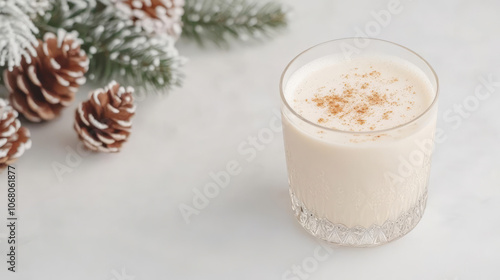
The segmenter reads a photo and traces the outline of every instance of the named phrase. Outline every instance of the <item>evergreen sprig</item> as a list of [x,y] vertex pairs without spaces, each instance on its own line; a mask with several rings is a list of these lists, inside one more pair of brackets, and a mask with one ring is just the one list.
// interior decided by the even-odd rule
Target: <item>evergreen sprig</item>
[[[132,21],[123,19],[112,5],[108,5],[104,0],[88,1],[89,5],[77,5],[70,1],[64,2],[68,5],[53,5],[52,9],[45,16],[38,19],[37,24],[41,30],[41,35],[46,32],[54,32],[61,27],[69,31],[77,31],[84,42],[82,48],[86,51],[90,61],[88,77],[92,80],[106,83],[113,79],[125,85],[130,85],[146,92],[164,92],[164,90],[180,84],[182,76],[179,72],[182,60],[174,46],[174,41],[168,37],[152,37],[135,26]],[[61,0],[51,0],[57,3]]]
[[243,0],[187,0],[184,15],[182,19],[183,23],[183,37],[193,39],[202,45],[209,41],[220,46],[227,46],[228,42],[231,38],[239,39],[244,41],[250,38],[259,38],[265,36],[269,37],[276,31],[286,26],[288,11],[284,6],[275,2],[270,2],[265,4],[253,3]]
[[37,14],[43,14],[48,5],[47,0],[0,0],[0,68],[7,68],[11,71],[14,67],[19,66],[23,57],[30,62],[31,56],[36,54],[34,46],[38,43],[35,36],[38,32],[38,30],[30,18]]

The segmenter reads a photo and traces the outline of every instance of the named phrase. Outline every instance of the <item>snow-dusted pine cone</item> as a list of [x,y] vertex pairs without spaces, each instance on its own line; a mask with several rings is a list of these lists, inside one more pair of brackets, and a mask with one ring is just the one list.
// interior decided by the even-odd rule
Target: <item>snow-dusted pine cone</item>
[[0,170],[2,170],[22,156],[25,151],[31,147],[30,132],[24,127],[22,127],[18,118],[18,113],[4,99],[0,99]]
[[133,96],[133,88],[130,87],[126,88],[122,87],[113,80],[105,89],[98,89],[90,93],[88,100],[79,104],[75,117],[74,127],[80,138],[88,149],[95,151],[108,152],[119,152],[122,145],[128,138],[132,124],[131,119],[135,112],[135,108]]
[[52,33],[46,33],[44,37],[44,42],[40,41],[36,49],[38,55],[32,58],[30,64],[24,58],[19,66],[10,71],[4,71],[4,80],[10,94],[10,99],[13,107],[20,113],[29,120],[35,122],[39,122],[43,120],[51,120],[58,116],[62,108],[69,105],[74,99],[75,93],[80,86],[86,82],[84,76],[88,69],[89,61],[84,50],[79,49],[82,41],[77,38],[77,33],[67,33],[60,29],[57,36]]
[[175,38],[179,37],[182,31],[182,16],[184,13],[184,8],[185,0],[115,0],[117,7],[132,19],[136,25],[142,27],[146,32],[158,34],[167,34]]

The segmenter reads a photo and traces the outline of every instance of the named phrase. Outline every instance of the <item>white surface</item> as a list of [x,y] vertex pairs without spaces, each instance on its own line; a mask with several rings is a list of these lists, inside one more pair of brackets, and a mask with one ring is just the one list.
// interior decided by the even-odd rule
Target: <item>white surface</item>
[[[0,267],[0,279],[75,280],[135,279],[140,280],[177,279],[279,279],[295,264],[309,261],[319,243],[299,227],[290,210],[282,137],[280,133],[250,162],[236,150],[239,145],[269,125],[279,104],[278,87],[279,76],[286,63],[307,47],[331,39],[357,35],[355,27],[362,28],[372,19],[370,12],[385,8],[389,1],[293,1],[295,16],[288,31],[269,43],[247,46],[237,45],[229,51],[210,49],[203,51],[192,45],[181,44],[181,52],[190,58],[184,87],[161,101],[154,97],[139,104],[132,137],[119,155],[94,154],[84,157],[82,163],[59,181],[51,167],[52,162],[64,163],[68,147],[75,148],[78,142],[72,127],[73,109],[67,109],[59,120],[40,125],[28,125],[32,132],[33,148],[18,162],[19,192],[19,273],[7,273],[5,261]],[[500,1],[402,1],[404,8],[377,37],[400,43],[418,52],[432,64],[440,77],[441,89],[439,127],[445,131],[447,141],[438,145],[433,160],[428,206],[422,221],[408,236],[388,245],[371,249],[336,248],[308,275],[310,279],[498,279],[498,262],[500,258],[500,115],[500,87],[473,112],[458,125],[443,118],[442,114],[469,99],[480,82],[479,77],[491,75],[500,80],[500,38],[498,34]],[[230,160],[238,160],[244,170],[187,225],[178,210],[179,203],[190,203],[194,188],[200,189],[211,180],[209,172],[223,170]],[[4,223],[6,210],[6,172],[0,176],[0,223]],[[6,255],[6,226],[1,226],[0,256]],[[88,87],[80,93],[80,99],[85,98]],[[120,277],[123,272],[136,278]]]

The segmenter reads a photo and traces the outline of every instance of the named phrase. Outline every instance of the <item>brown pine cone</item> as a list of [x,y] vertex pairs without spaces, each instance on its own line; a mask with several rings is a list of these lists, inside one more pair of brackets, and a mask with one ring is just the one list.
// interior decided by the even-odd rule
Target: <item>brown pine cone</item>
[[30,121],[37,122],[44,120],[51,120],[58,116],[62,108],[69,105],[74,99],[75,93],[80,86],[86,82],[84,76],[88,69],[89,61],[84,50],[80,49],[81,40],[77,39],[76,33],[67,33],[61,30],[57,36],[52,33],[46,33],[44,37],[44,41],[39,41],[39,45],[36,49],[37,53],[37,57],[33,57],[30,64],[23,58],[20,66],[15,68],[10,72],[6,70],[4,73],[4,80],[10,94],[10,99],[13,107]]
[[86,147],[91,150],[105,152],[119,152],[122,145],[128,138],[132,124],[131,119],[135,112],[135,108],[133,97],[133,88],[129,87],[125,89],[113,80],[105,89],[98,89],[90,93],[89,100],[80,103],[75,115],[75,120],[74,127]]
[[115,0],[117,7],[131,18],[137,26],[143,27],[146,32],[160,34],[167,34],[175,38],[179,37],[182,31],[182,16],[184,13],[185,0]]
[[30,132],[24,127],[22,127],[18,118],[18,114],[4,99],[0,99],[0,170],[5,169],[10,164],[14,162],[27,150],[31,148]]

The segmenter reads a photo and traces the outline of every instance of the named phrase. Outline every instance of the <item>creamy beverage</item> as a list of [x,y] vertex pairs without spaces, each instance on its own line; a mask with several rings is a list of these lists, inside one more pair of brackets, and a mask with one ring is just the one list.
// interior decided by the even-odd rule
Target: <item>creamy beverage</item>
[[309,63],[294,73],[285,89],[285,95],[293,110],[305,118],[324,127],[347,131],[368,131],[388,129],[409,122],[425,111],[433,101],[434,95],[430,82],[422,71],[410,63],[397,57],[383,56],[372,56],[358,57],[348,61],[339,56],[331,55]]
[[406,234],[418,223],[425,207],[431,155],[436,118],[436,110],[429,110],[436,97],[437,82],[429,78],[427,73],[410,61],[400,57],[378,52],[364,53],[346,60],[342,54],[333,54],[320,57],[303,64],[290,74],[282,85],[284,137],[293,209],[300,223],[315,236],[337,244],[356,246],[371,246],[385,243]]

